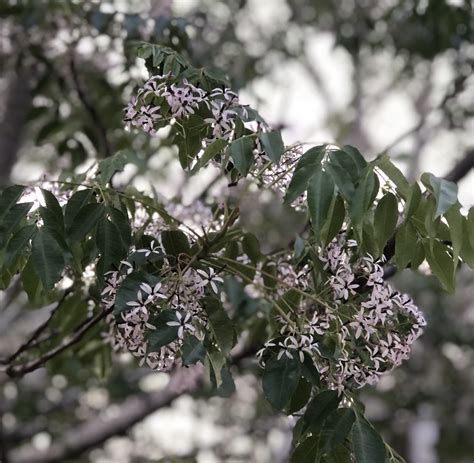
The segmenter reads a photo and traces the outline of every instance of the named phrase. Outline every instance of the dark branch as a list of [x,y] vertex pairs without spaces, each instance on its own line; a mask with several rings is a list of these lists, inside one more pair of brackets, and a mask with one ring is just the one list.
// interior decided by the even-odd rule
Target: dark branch
[[459,181],[469,173],[471,169],[474,169],[474,148],[470,148],[466,153],[464,158],[459,161],[445,177],[445,179],[456,183]]
[[70,68],[75,88],[79,99],[85,109],[90,115],[93,125],[99,136],[102,144],[103,152],[104,157],[108,157],[112,154],[109,142],[107,136],[107,132],[102,120],[98,112],[94,106],[89,100],[84,91],[81,85],[73,55],[71,56],[70,63]]
[[20,377],[41,367],[50,359],[58,355],[67,349],[81,341],[84,335],[101,320],[106,316],[108,312],[102,311],[94,317],[84,320],[74,331],[71,335],[63,339],[63,340],[59,345],[45,353],[39,357],[23,364],[15,365],[11,365],[6,368],[6,373],[11,377]]

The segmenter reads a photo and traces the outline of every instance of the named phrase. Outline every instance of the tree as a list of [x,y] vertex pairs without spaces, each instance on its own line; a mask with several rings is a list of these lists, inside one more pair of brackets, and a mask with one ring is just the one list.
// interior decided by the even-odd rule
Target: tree
[[[135,52],[147,63],[151,78],[136,92],[124,115],[132,135],[120,134],[111,146],[101,122],[78,78],[74,59],[69,63],[78,99],[95,134],[97,152],[103,155],[82,174],[71,168],[32,187],[10,186],[2,192],[2,280],[5,288],[19,286],[34,307],[55,304],[48,319],[14,352],[4,360],[6,374],[18,378],[58,359],[71,350],[84,359],[107,361],[111,348],[101,342],[101,326],[108,326],[111,347],[126,350],[153,369],[166,370],[190,365],[172,375],[176,378],[164,392],[131,403],[117,422],[91,424],[58,441],[46,454],[13,455],[13,461],[60,461],[82,452],[130,426],[151,411],[205,382],[212,393],[227,395],[233,392],[232,366],[256,353],[262,368],[263,391],[273,408],[301,416],[294,430],[293,459],[346,458],[353,453],[358,461],[401,461],[393,449],[384,443],[365,416],[355,391],[403,361],[425,321],[411,299],[384,283],[384,273],[409,267],[415,271],[425,260],[446,291],[454,291],[454,275],[460,262],[473,266],[472,211],[465,217],[460,211],[455,183],[428,174],[422,175],[422,185],[409,183],[385,153],[368,163],[354,146],[320,145],[304,151],[301,145],[285,147],[280,132],[271,128],[255,110],[240,103],[225,77],[208,68],[197,68],[172,48],[140,43]],[[177,148],[180,165],[189,177],[210,166],[219,169],[211,184],[224,179],[227,185],[216,199],[203,190],[204,203],[196,202],[189,208],[139,192],[134,187],[115,186],[114,173],[143,160],[127,147],[113,154],[121,139],[140,139],[140,151],[152,150],[148,135],[138,135],[136,127],[147,134],[164,133],[165,142]],[[290,234],[274,228],[281,215],[291,218]],[[265,210],[265,222],[255,222],[251,210]],[[66,123],[54,129],[62,138],[66,133]]]

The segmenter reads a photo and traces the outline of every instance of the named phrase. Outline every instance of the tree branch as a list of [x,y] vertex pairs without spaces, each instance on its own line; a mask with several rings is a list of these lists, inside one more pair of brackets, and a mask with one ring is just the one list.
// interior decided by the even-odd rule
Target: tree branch
[[80,101],[90,116],[96,131],[101,139],[104,157],[108,157],[112,154],[109,142],[107,136],[107,132],[102,120],[95,107],[91,104],[84,91],[81,85],[73,55],[71,56],[70,63],[70,68],[72,77],[77,94]]
[[98,417],[89,420],[68,432],[45,452],[40,452],[30,449],[13,451],[10,458],[10,463],[52,463],[68,461],[76,456],[101,444],[111,437],[125,433],[128,429],[158,409],[168,406],[181,395],[195,391],[199,387],[203,374],[203,369],[201,365],[197,365],[190,368],[181,368],[174,371],[170,376],[170,380],[167,386],[162,390],[145,393],[130,397],[121,405],[118,413],[111,417]]
[[467,150],[465,157],[458,162],[444,178],[447,180],[457,183],[459,181],[468,174],[471,169],[474,169],[474,147]]
[[63,339],[63,340],[59,345],[45,353],[39,357],[23,364],[8,366],[5,371],[11,377],[20,377],[41,367],[49,360],[80,341],[87,332],[109,313],[106,311],[102,311],[94,317],[86,319],[78,326],[73,334]]

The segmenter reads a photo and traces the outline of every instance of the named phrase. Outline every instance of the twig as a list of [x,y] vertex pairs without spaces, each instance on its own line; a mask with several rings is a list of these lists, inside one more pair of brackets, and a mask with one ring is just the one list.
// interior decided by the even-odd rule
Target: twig
[[8,358],[0,360],[0,364],[9,364],[13,362],[18,356],[35,345],[34,343],[47,327],[65,300],[67,296],[72,290],[66,290],[58,303],[51,311],[49,316],[45,322],[41,324],[25,342],[12,354]]
[[20,377],[41,367],[49,360],[80,341],[86,333],[110,312],[110,311],[102,311],[94,317],[85,320],[78,326],[73,334],[65,338],[59,345],[35,359],[23,364],[15,365],[11,365],[6,369],[6,373],[11,377]]
[[89,114],[92,120],[94,126],[100,137],[101,138],[104,152],[104,157],[108,157],[112,154],[109,142],[107,136],[107,132],[105,127],[96,109],[90,102],[82,88],[78,75],[73,55],[70,59],[70,68],[74,84],[78,97],[85,109]]

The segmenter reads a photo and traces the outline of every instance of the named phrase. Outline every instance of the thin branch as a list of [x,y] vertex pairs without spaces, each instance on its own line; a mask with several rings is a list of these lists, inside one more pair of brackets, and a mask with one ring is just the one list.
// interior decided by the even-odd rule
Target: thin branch
[[102,120],[98,112],[95,107],[91,104],[84,91],[81,85],[73,55],[70,59],[70,68],[72,77],[77,94],[80,101],[86,110],[89,114],[92,120],[94,126],[102,142],[104,154],[105,157],[109,157],[112,153],[109,142],[107,136],[107,132]]
[[0,360],[0,363],[5,365],[10,364],[21,354],[27,350],[39,344],[37,342],[38,337],[42,334],[52,320],[54,316],[60,308],[67,296],[72,290],[66,290],[63,295],[55,307],[51,311],[49,316],[45,322],[38,326],[38,327],[26,341],[12,354],[8,358]]
[[45,353],[36,359],[30,361],[23,364],[15,365],[11,365],[6,368],[6,373],[11,377],[20,377],[41,367],[49,360],[63,352],[65,350],[81,341],[84,335],[93,327],[106,316],[110,312],[102,311],[94,317],[86,319],[78,326],[73,334],[63,339],[63,340],[59,345]]

